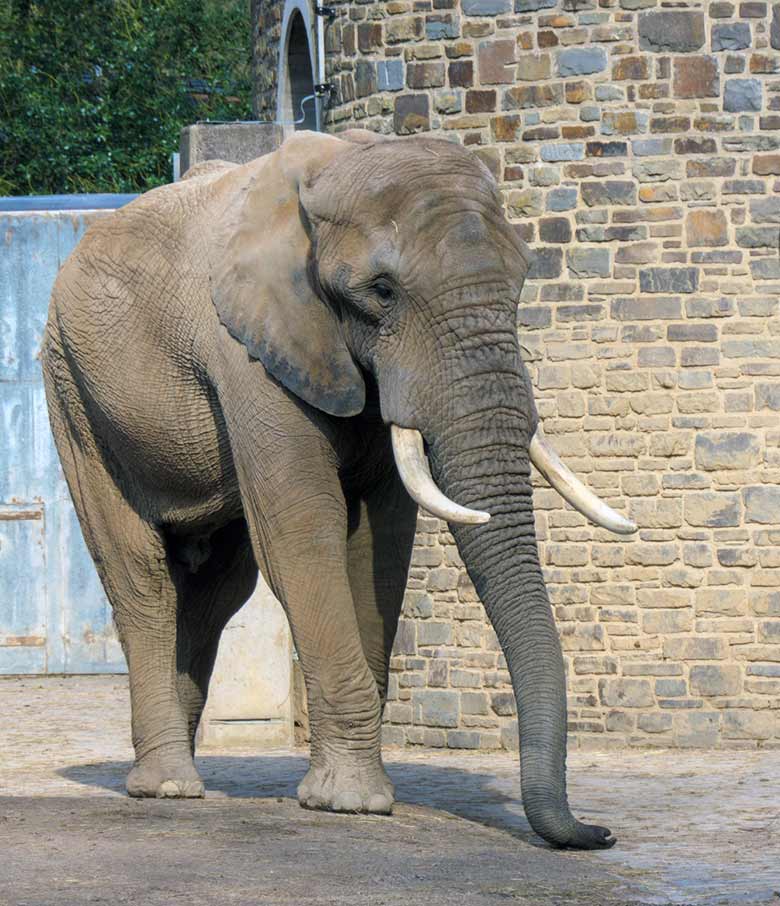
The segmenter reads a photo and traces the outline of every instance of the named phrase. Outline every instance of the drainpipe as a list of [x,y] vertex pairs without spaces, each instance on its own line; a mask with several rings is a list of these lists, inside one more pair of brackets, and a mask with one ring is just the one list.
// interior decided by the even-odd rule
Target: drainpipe
[[317,82],[314,87],[315,95],[317,130],[322,132],[325,108],[335,86],[331,83],[325,81],[325,43],[324,39],[325,29],[325,18],[330,22],[336,17],[336,10],[332,7],[327,6],[315,5],[317,40]]

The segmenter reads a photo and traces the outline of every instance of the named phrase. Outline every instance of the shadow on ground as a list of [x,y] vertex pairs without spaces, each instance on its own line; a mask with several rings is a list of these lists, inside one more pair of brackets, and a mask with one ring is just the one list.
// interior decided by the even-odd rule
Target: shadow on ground
[[[429,807],[502,831],[535,847],[551,848],[534,834],[524,816],[520,800],[519,771],[516,786],[516,796],[509,795],[497,788],[495,776],[448,766],[423,763],[389,764],[385,765],[396,788],[397,802]],[[250,798],[265,799],[286,798],[295,799],[298,785],[308,767],[307,756],[274,755],[252,756],[205,756],[196,757],[196,763],[206,785],[207,797]],[[131,767],[131,762],[104,761],[92,764],[71,766],[58,772],[64,778],[86,786],[101,788],[120,794],[125,794],[125,778]],[[582,816],[589,820],[597,820],[596,816]]]

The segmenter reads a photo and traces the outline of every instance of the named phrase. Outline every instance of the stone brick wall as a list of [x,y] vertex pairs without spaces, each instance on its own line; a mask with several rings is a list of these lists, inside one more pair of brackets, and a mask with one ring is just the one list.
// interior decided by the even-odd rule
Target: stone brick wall
[[[673,7],[649,0],[502,0],[370,0],[335,3],[339,16],[328,32],[329,77],[339,88],[327,118],[331,131],[357,125],[389,134],[435,133],[470,146],[487,164],[505,191],[507,214],[537,254],[520,309],[521,343],[533,375],[543,427],[569,465],[615,507],[630,514],[641,527],[636,538],[617,537],[591,526],[539,480],[536,498],[539,543],[567,661],[572,744],[582,747],[621,745],[780,747],[780,151],[780,4],[752,2],[675,3]],[[513,699],[503,658],[444,524],[422,515],[404,614],[396,644],[385,730],[388,743],[483,748],[517,745]]]
[[278,59],[284,4],[278,0],[251,0],[252,36],[253,106],[254,115],[258,120],[273,122],[278,116],[276,108]]

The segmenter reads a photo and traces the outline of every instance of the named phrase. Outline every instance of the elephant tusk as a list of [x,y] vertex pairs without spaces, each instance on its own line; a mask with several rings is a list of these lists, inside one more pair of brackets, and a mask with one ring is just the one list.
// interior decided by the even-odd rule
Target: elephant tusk
[[484,524],[491,518],[489,513],[470,509],[455,503],[447,498],[436,485],[431,475],[427,459],[424,451],[422,435],[419,431],[400,427],[392,423],[391,428],[392,447],[397,467],[402,481],[409,495],[419,504],[432,514],[449,522],[461,524]]
[[616,533],[623,534],[630,534],[637,531],[637,525],[611,508],[577,478],[561,460],[556,452],[541,435],[538,427],[529,445],[529,454],[532,462],[553,488],[557,490],[565,500],[594,523]]

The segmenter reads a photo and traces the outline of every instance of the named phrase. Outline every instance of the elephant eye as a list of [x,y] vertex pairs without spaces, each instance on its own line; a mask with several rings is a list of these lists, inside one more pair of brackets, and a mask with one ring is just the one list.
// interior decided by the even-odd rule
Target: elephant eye
[[378,279],[372,284],[371,289],[374,294],[384,303],[391,302],[395,295],[393,286],[385,279]]

